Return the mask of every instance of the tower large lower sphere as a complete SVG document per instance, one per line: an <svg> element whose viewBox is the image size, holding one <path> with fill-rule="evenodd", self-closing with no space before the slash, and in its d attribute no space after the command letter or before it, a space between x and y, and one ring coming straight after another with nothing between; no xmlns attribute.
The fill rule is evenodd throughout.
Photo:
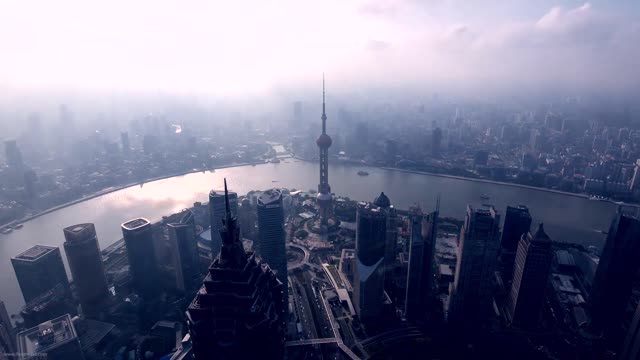
<svg viewBox="0 0 640 360"><path fill-rule="evenodd" d="M328 180L328 150L332 144L332 140L330 136L326 134L326 120L327 118L325 110L325 103L324 80L323 78L323 112L321 117L322 121L322 132L316 141L317 146L319 147L320 153L319 159L320 161L320 181L318 187L317 203L320 209L320 213L321 225L325 226L328 225L328 218L329 218L332 201L331 189Z"/></svg>

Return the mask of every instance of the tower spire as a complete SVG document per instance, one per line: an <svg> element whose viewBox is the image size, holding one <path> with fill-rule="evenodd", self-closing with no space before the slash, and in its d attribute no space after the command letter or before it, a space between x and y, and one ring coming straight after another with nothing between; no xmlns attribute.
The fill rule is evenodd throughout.
<svg viewBox="0 0 640 360"><path fill-rule="evenodd" d="M230 218L231 220L231 215L229 202L227 185L226 178L224 178L224 183L225 199L226 217L227 223L228 225Z"/></svg>
<svg viewBox="0 0 640 360"><path fill-rule="evenodd" d="M322 134L326 134L326 120L327 118L325 110L325 83L324 72L323 74L323 94L322 113Z"/></svg>

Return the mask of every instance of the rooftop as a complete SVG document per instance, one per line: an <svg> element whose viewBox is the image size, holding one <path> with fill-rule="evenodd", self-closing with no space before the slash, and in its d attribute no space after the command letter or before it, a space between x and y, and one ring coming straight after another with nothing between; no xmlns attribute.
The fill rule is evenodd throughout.
<svg viewBox="0 0 640 360"><path fill-rule="evenodd" d="M55 247L42 245L36 245L15 257L15 259L26 261L33 261L37 260L47 254L59 248Z"/></svg>
<svg viewBox="0 0 640 360"><path fill-rule="evenodd" d="M50 320L32 328L21 332L17 336L18 348L18 352L25 354L45 353L64 344L77 340L77 334L72 322L71 316L67 314L51 320Z"/></svg>
<svg viewBox="0 0 640 360"><path fill-rule="evenodd" d="M89 223L79 224L70 226L63 229L65 236L65 240L70 241L80 240L85 239L89 236L95 235L95 228L93 224Z"/></svg>
<svg viewBox="0 0 640 360"><path fill-rule="evenodd" d="M135 230L143 227L149 224L150 223L147 219L143 218L137 218L128 221L122 224L122 227L127 230Z"/></svg>
<svg viewBox="0 0 640 360"><path fill-rule="evenodd" d="M265 191L259 196L258 200L258 204L261 205L268 205L273 204L280 200L282 196L281 190L277 189L271 189L266 191Z"/></svg>

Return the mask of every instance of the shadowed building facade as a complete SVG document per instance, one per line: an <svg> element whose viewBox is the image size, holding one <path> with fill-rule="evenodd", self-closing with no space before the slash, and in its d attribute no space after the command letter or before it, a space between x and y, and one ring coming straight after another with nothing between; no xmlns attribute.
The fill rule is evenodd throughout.
<svg viewBox="0 0 640 360"><path fill-rule="evenodd" d="M108 288L98 241L94 225L89 223L68 226L63 231L65 238L64 247L71 273L79 298L83 313L86 317L93 318L98 316L104 303L108 296Z"/></svg>
<svg viewBox="0 0 640 360"><path fill-rule="evenodd" d="M133 281L135 291L147 301L149 301L160 292L160 286L158 282L158 270L157 261L155 255L153 237L151 223L147 220L143 218L137 218L126 222L121 225L126 248L130 271Z"/></svg>
<svg viewBox="0 0 640 360"><path fill-rule="evenodd" d="M56 285L61 285L64 292L68 294L70 293L69 283L59 248L50 246L40 245L36 245L26 251L11 259L11 260L25 303L29 303L45 293L56 287Z"/></svg>
<svg viewBox="0 0 640 360"><path fill-rule="evenodd" d="M211 229L211 252L213 258L219 253L222 245L222 241L220 237L220 231L222 228L222 224L225 217L225 202L224 191L218 190L211 190L209 194L209 202L208 206L209 210L209 217ZM236 192L229 192L229 197L230 209L234 217L237 216L238 204L238 197Z"/></svg>
<svg viewBox="0 0 640 360"><path fill-rule="evenodd" d="M382 209L370 204L358 206L356 220L356 270L354 274L354 306L362 322L370 322L380 316L383 310L385 263L386 229L387 221L385 213Z"/></svg>
<svg viewBox="0 0 640 360"><path fill-rule="evenodd" d="M279 280L284 284L288 284L287 275L287 259L285 241L284 216L282 194L279 189L271 189L263 192L259 197L257 203L258 225L258 234L260 254L262 261L266 263L270 268L274 270ZM287 285L283 289L285 307L288 301L288 296Z"/></svg>
<svg viewBox="0 0 640 360"><path fill-rule="evenodd" d="M524 234L528 234L531 226L532 219L527 207L522 205L517 206L507 206L504 222L500 247L500 265L503 279L506 283L510 283L512 279L517 252L520 240Z"/></svg>
<svg viewBox="0 0 640 360"><path fill-rule="evenodd" d="M200 281L199 260L199 256L197 246L197 240L195 234L195 219L192 210L184 210L179 222L168 224L169 234L169 241L171 249L176 281L176 288L181 291L189 291L195 289Z"/></svg>

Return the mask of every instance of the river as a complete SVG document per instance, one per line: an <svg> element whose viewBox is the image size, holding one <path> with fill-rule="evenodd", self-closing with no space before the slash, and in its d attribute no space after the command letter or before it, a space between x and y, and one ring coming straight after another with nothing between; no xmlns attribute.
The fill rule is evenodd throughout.
<svg viewBox="0 0 640 360"><path fill-rule="evenodd" d="M222 188L224 176L228 179L230 189L241 194L254 190L282 187L306 190L317 188L319 173L318 164L289 158L277 163L243 166L220 169L214 172L194 173L155 181L122 189L62 208L26 222L24 228L7 235L0 235L0 296L5 302L10 314L18 313L23 301L11 263L9 259L36 244L43 244L62 247L64 240L62 229L67 226L90 221L95 224L101 248L105 248L121 238L120 224L130 218L141 216L157 222L161 217L191 206L196 201L206 202L209 189ZM554 240L601 247L604 236L599 231L607 228L616 208L615 204L540 190L375 168L359 167L348 165L329 165L329 178L333 193L359 200L371 200L383 190L397 208L407 208L416 202L426 210L434 208L437 196L441 193L441 215L463 218L467 203L481 204L481 195L486 194L490 196L490 202L503 214L507 205L528 205L535 223L543 221L548 233ZM370 176L359 176L355 173L361 169L367 170Z"/></svg>

